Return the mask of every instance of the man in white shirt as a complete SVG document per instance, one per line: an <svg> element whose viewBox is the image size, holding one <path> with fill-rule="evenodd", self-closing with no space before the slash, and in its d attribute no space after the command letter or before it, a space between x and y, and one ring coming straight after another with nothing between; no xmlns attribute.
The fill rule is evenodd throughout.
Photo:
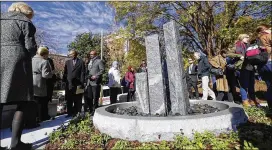
<svg viewBox="0 0 272 150"><path fill-rule="evenodd" d="M120 86L121 88L120 81L121 77L120 76L120 72L118 68L118 62L116 61L115 60L112 64L112 66L109 71L108 74L109 81L108 85L110 88L110 100L111 104L113 104L117 102L117 96L120 92Z"/></svg>

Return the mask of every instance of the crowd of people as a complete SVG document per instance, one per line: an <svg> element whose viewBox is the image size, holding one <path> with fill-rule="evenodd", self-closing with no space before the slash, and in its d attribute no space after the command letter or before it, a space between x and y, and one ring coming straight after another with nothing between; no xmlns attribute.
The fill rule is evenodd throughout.
<svg viewBox="0 0 272 150"><path fill-rule="evenodd" d="M37 46L35 39L36 28L31 21L34 15L34 11L25 3L20 2L12 4L9 8L8 12L1 15L1 94L0 117L2 116L2 109L4 105L18 105L12 123L11 149L31 149L31 144L21 143L21 135L26 123L33 122L34 126L42 121L50 119L48 112L48 104L52 99L53 88L56 78L53 60L49 58L49 48L45 46ZM257 71L265 82L267 86L266 99L270 108L272 108L272 78L271 47L271 28L265 25L261 25L256 30L258 37L255 42L259 46L253 50L260 50L256 55L248 54L252 49L253 42L249 41L249 35L245 34L239 35L238 40L235 44L236 48L235 53L228 53L222 49L217 55L209 60L206 56L198 52L194 52L194 59L198 61L195 65L193 58L189 59L189 66L186 73L187 84L190 98L199 99L198 84L199 78L202 82L203 100L207 100L209 95L214 100L224 100L233 101L237 99L235 87L239 87L242 102L244 106L260 106L255 94L254 86L255 82L255 72ZM104 63L94 50L90 51L89 55L83 60L79 58L76 50L71 50L69 53L70 60L66 61L62 81L66 83L65 98L67 101L67 117L76 116L81 112L83 96L86 105L85 112L94 113L95 109L99 107L102 77L105 70ZM113 104L117 102L117 96L122 86L128 88L127 101L134 101L135 87L135 75L136 71L133 67L129 66L125 76L121 78L118 61L114 61L108 73L110 92L110 103ZM148 72L145 59L136 72ZM213 91L209 86L210 77L213 77L216 85ZM251 56L256 56L257 61L262 62L258 64L254 63ZM36 102L35 108L30 105L32 101ZM195 92L195 97L191 89L192 87ZM29 108L31 108L31 112L29 114ZM225 100L224 96L228 96Z"/></svg>
<svg viewBox="0 0 272 150"><path fill-rule="evenodd" d="M258 37L253 39L247 34L240 34L237 41L235 44L235 48L234 52L228 52L224 50L219 51L218 55L210 59L206 55L199 52L194 52L194 59L198 61L195 64L193 59L189 57L189 65L186 71L187 86L188 86L190 99L191 98L199 99L198 84L198 80L201 80L203 93L202 99L206 101L209 95L214 100L220 101L224 100L232 102L241 100L242 104L246 107L255 106L260 107L260 100L257 99L255 93L255 76L257 72L262 80L266 82L267 90L265 93L265 98L268 104L269 108L272 108L272 74L271 51L271 47L272 43L271 38L271 28L267 25L259 25L256 30ZM213 83L215 88L211 89L209 86L209 80L214 79ZM236 87L240 88L240 97L236 92ZM195 96L193 95L192 88L195 90Z"/></svg>

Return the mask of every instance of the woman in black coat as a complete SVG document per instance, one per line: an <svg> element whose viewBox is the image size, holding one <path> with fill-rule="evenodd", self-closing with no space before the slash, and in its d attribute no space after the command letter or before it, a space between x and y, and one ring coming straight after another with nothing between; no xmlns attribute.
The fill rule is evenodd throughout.
<svg viewBox="0 0 272 150"><path fill-rule="evenodd" d="M23 128L25 118L26 118L25 114L27 107L29 101L33 101L33 85L32 66L32 62L31 58L36 54L37 49L34 34L35 36L36 29L31 20L34 15L33 9L26 4L21 2L13 3L9 8L7 13L1 14L1 72L0 76L1 82L1 99L0 112L2 112L3 105L8 104L17 104L18 106L13 119L12 126L11 149L31 149L31 144L26 144L20 141Z"/></svg>

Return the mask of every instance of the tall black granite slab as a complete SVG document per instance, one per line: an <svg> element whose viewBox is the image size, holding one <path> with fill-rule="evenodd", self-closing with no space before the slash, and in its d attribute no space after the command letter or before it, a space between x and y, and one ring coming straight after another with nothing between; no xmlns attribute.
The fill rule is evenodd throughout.
<svg viewBox="0 0 272 150"><path fill-rule="evenodd" d="M171 107L171 112L174 114L178 113L182 115L186 115L188 111L187 111L189 107L189 100L186 82L184 67L181 50L178 43L179 36L175 21L171 21L163 25L164 35L165 45L166 57L168 74L169 86L170 95Z"/></svg>
<svg viewBox="0 0 272 150"><path fill-rule="evenodd" d="M165 104L166 96L163 83L162 67L161 58L161 52L159 46L159 41L158 36L159 35L156 34L148 36L145 38L146 52L147 59L148 75L149 94L150 112L150 113L154 115L159 114L159 115L166 114L166 108L164 107L168 106Z"/></svg>

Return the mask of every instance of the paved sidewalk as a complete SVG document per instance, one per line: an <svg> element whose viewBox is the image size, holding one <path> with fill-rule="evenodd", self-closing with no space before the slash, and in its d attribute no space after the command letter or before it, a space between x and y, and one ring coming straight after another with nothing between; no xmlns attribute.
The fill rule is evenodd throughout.
<svg viewBox="0 0 272 150"><path fill-rule="evenodd" d="M27 129L23 130L23 134L21 138L23 142L28 143L32 143L33 145L33 149L44 149L47 142L48 142L48 138L49 134L59 127L62 123L63 124L67 125L71 119L71 117L69 118L65 118L66 114L58 116L56 116L55 120L46 121L39 124L42 126L32 129ZM10 145L11 139L11 132L10 128L6 128L8 129L1 129L1 141L0 143L2 147L7 147ZM109 97L104 97L103 100L103 104L101 105L106 105L110 104L110 102Z"/></svg>
<svg viewBox="0 0 272 150"><path fill-rule="evenodd" d="M56 116L55 120L50 121L46 121L39 124L42 126L32 129L27 129L23 130L22 141L26 143L32 143L33 145L33 149L44 149L46 144L48 141L48 137L51 132L53 132L53 130L58 128L61 124L68 124L71 119L72 118L65 118L66 115L62 115L60 116ZM2 147L6 147L10 145L11 139L11 131L8 127L8 129L1 129L1 145Z"/></svg>

